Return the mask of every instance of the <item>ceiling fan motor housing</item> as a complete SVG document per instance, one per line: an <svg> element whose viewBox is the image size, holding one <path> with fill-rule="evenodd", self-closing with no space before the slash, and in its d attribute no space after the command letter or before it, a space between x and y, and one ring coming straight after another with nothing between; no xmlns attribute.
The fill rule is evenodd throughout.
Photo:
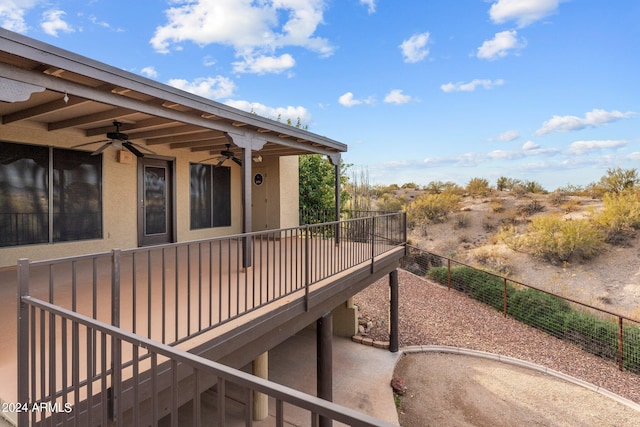
<svg viewBox="0 0 640 427"><path fill-rule="evenodd" d="M129 139L127 134L119 132L107 132L107 134L106 135L108 139L116 140L125 141Z"/></svg>

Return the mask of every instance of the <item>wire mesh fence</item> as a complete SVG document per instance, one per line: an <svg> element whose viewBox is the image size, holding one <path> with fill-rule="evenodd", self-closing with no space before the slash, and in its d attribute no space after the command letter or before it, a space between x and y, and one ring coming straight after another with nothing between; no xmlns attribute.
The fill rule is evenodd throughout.
<svg viewBox="0 0 640 427"><path fill-rule="evenodd" d="M408 246L406 256L402 262L402 268L414 274L428 278L449 288L463 292L473 298L490 306L504 314L529 325L557 338L573 343L585 351L617 363L619 369L640 373L640 321L567 298L512 280L506 277L479 269L448 258Z"/></svg>

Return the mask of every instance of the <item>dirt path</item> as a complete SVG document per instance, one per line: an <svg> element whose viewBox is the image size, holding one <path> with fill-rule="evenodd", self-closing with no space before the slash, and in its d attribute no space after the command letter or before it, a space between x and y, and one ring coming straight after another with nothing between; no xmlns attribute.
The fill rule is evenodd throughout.
<svg viewBox="0 0 640 427"><path fill-rule="evenodd" d="M468 356L437 353L406 354L397 364L394 376L404 379L407 389L406 394L400 398L399 419L402 427L415 427L436 426L440 427L485 426L640 426L640 412L598 393L540 372L488 359Z"/></svg>

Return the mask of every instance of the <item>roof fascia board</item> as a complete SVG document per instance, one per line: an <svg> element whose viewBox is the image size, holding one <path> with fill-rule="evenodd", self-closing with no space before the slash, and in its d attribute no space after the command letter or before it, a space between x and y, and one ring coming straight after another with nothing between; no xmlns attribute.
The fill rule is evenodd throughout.
<svg viewBox="0 0 640 427"><path fill-rule="evenodd" d="M234 108L172 87L91 59L30 38L4 29L0 29L0 40L6 40L2 44L2 50L30 60L39 62L115 85L198 110L207 112L223 118L235 121L239 121L277 133L323 145L342 152L347 151L347 145L323 136Z"/></svg>
<svg viewBox="0 0 640 427"><path fill-rule="evenodd" d="M0 62L0 74L7 78L21 82L40 86L57 92L92 100L117 107L122 107L159 117L194 125L209 129L247 136L251 135L258 139L265 139L266 135L250 130L245 130L223 122L211 120L194 115L173 110L120 95L106 92L48 75L26 70ZM308 144L296 143L277 137L269 137L268 140L281 145L298 148L310 152L327 155L333 152L328 150Z"/></svg>

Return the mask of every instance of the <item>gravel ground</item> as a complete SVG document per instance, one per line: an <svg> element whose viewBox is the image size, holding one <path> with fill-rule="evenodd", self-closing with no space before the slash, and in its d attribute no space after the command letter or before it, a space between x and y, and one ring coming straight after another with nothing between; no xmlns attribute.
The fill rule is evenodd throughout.
<svg viewBox="0 0 640 427"><path fill-rule="evenodd" d="M442 345L453 346L505 355L538 364L583 380L603 388L640 404L640 375L619 371L615 364L585 352L577 347L550 336L510 318L505 318L497 311L454 290L449 290L400 269L399 274L399 331L400 347L419 345ZM366 336L381 341L388 341L388 305L389 287L387 278L383 278L354 297L354 302L359 308L361 316L372 321L373 327L367 331Z"/></svg>

